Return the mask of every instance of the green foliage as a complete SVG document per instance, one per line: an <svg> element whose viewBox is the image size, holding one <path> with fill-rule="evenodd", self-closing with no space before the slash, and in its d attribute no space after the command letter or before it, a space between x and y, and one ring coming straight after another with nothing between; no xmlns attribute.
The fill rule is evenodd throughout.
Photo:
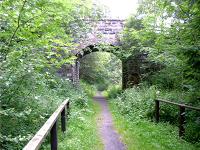
<svg viewBox="0 0 200 150"><path fill-rule="evenodd" d="M166 89L179 89L185 92L190 91L190 96L195 99L199 99L199 91L200 83L199 77L200 73L199 62L200 55L199 54L199 39L200 35L199 24L199 17L200 11L199 2L195 0L195 1L188 0L184 1L150 0L145 0L141 3L136 15L129 18L126 24L122 39L123 43L123 47L128 53L132 54L136 54L139 52L144 52L148 53L148 59L159 64L161 67L157 69L162 71L156 72L152 70L151 74L147 74L142 76L148 76L147 81L149 80L150 84L154 84L158 85L162 88ZM192 102L196 100L191 99Z"/></svg>
<svg viewBox="0 0 200 150"><path fill-rule="evenodd" d="M143 0L140 5L137 14L129 18L124 31L122 40L124 44L122 47L129 53L135 55L138 53L148 53L147 63L155 65L152 69L146 65L140 67L140 72L147 67L148 71L141 74L142 81L141 85L147 85L152 87L156 86L159 89L161 98L188 104L193 106L200 107L199 95L200 91L200 69L199 65L200 55L200 49L199 45L200 37L199 23L200 13L200 5L199 1L195 0L176 1L176 0L169 1L165 0ZM124 94L123 93L119 105L123 114L132 114L137 117L140 113L141 118L152 117L153 112L152 111L153 103L152 99L154 96L155 91L149 90L149 87L145 90L140 88L134 88ZM186 139L192 142L199 142L199 113L195 111L192 111L187 113L187 120ZM163 104L161 108L161 120L169 122L177 125L177 121L178 111L176 107ZM135 109L131 109L133 106Z"/></svg>
<svg viewBox="0 0 200 150"><path fill-rule="evenodd" d="M181 103L182 103L182 101L181 97L186 97L187 95L188 94L182 95L180 91L173 91L159 90L154 86L148 87L143 85L143 86L125 90L123 93L113 100L118 109L118 112L123 115L128 119L134 121L138 121L142 119L154 121L155 108L155 104L154 100L157 98L160 98ZM186 134L185 139L193 143L198 142L199 142L199 130L198 113L196 113L196 111L187 110L186 113L186 118L187 122L185 126L186 128ZM172 105L162 103L160 107L160 121L163 122L167 122L177 127L179 126L179 107ZM189 98L188 96L188 100L189 102Z"/></svg>
<svg viewBox="0 0 200 150"><path fill-rule="evenodd" d="M83 88L82 92L81 90L75 92L77 93L71 93L75 96L72 96L73 100L70 105L71 105L70 110L70 117L67 123L67 132L63 133L59 132L58 135L58 141L59 141L58 145L58 149L61 150L65 150L67 149L72 150L79 149L83 150L94 149L103 149L103 145L102 144L99 136L97 133L97 126L96 122L97 116L100 112L100 108L95 104L92 98L94 95L95 89L96 88L92 86L87 84L83 81L81 81L81 88ZM48 143L42 147L46 150L50 149L50 145L48 141ZM78 98L82 96L82 99Z"/></svg>
<svg viewBox="0 0 200 150"><path fill-rule="evenodd" d="M121 84L121 75L122 77L121 68L121 61L112 55L112 54L104 52L96 52L92 53L83 57L80 61L81 66L80 67L80 77L86 81L91 84L95 84L98 90L102 91L106 89L107 89L108 85L111 84L115 85L116 84Z"/></svg>
<svg viewBox="0 0 200 150"><path fill-rule="evenodd" d="M130 116L132 117L127 116L123 116L119 111L119 107L115 106L117 105L111 102L113 101L110 101L110 105L114 119L115 126L122 137L123 142L126 143L127 149L136 150L140 149L145 150L158 150L156 149L163 150L197 150L199 146L195 146L183 140L178 137L178 129L173 126L172 126L167 123L162 123L156 124L152 122L142 119L136 119L138 118L132 119L137 116Z"/></svg>
<svg viewBox="0 0 200 150"><path fill-rule="evenodd" d="M81 80L81 88L85 91L89 98L90 96L91 98L95 95L97 90L95 86L94 85L90 85L86 82L83 80Z"/></svg>
<svg viewBox="0 0 200 150"><path fill-rule="evenodd" d="M64 64L72 64L77 57L72 56L71 50L77 45L73 41L81 38L74 28L84 31L90 27L84 27L84 22L83 18L95 17L97 16L91 14L93 8L89 0L80 1L82 0L63 0L65 1L57 0L4 0L0 2L0 58L0 121L0 149L21 149L57 107L64 99L69 98L76 107L81 109L87 106L88 97L86 93L80 90L74 89L69 80L56 76L57 70ZM72 24L76 22L76 26Z"/></svg>
<svg viewBox="0 0 200 150"><path fill-rule="evenodd" d="M154 101L156 97L156 87L144 88L135 87L135 88L125 90L121 95L117 98L115 103L116 103L119 109L119 112L124 115L128 115L128 116L133 118L136 119L146 118L151 117L154 109Z"/></svg>
<svg viewBox="0 0 200 150"><path fill-rule="evenodd" d="M117 85L110 85L106 90L105 92L104 90L104 95L109 98L115 98L120 94L122 93L122 89L121 86Z"/></svg>
<svg viewBox="0 0 200 150"><path fill-rule="evenodd" d="M100 110L92 101L94 100L89 97L88 98L88 106L83 108L81 110L74 107L73 108L71 111L71 114L68 129L67 133L64 136L63 140L60 141L58 146L60 150L64 149L63 150L69 149L70 150L80 149L84 150L93 149L99 149L99 150L103 149L103 145L97 132L97 126L96 122L97 116Z"/></svg>
<svg viewBox="0 0 200 150"><path fill-rule="evenodd" d="M37 79L37 86L34 86L34 89L26 89L27 86L22 89L19 86L18 90L22 93L21 89L26 94L24 98L24 93L20 94L16 94L11 97L7 97L8 101L2 99L1 104L2 108L0 112L1 114L1 145L3 149L21 149L33 135L49 117L55 110L64 99L68 98L75 103L78 103L78 101L84 95L80 93L82 92L77 92L73 89L71 84L63 79L56 78L52 79L47 79L40 77L40 79ZM80 97L78 100L74 95L78 95ZM15 91L17 93L19 92Z"/></svg>

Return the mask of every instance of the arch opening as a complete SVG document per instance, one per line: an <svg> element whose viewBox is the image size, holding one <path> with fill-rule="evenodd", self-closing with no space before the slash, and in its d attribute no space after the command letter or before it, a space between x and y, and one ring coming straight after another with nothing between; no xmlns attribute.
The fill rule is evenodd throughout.
<svg viewBox="0 0 200 150"><path fill-rule="evenodd" d="M108 52L113 54L117 58L120 60L121 60L122 67L121 68L121 85L122 89L124 89L132 87L139 84L140 80L140 70L141 64L140 60L141 60L139 55L137 56L131 56L127 58L123 57L123 54L119 52L119 47L111 45L101 44L99 45L90 45L82 50L82 51L76 54L77 58L74 69L75 74L74 77L75 85L78 81L79 83L79 70L81 57L82 58L87 55L96 52Z"/></svg>
<svg viewBox="0 0 200 150"><path fill-rule="evenodd" d="M90 84L95 85L99 91L102 91L110 88L111 86L115 88L121 89L122 85L122 63L120 59L113 54L109 52L97 51L84 55L82 58L79 59L80 64L79 75L80 75L80 79L82 79Z"/></svg>

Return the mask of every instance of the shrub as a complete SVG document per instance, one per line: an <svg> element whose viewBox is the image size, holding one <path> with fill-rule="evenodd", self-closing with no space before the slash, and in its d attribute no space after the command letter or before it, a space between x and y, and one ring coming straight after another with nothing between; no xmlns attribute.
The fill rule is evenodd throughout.
<svg viewBox="0 0 200 150"><path fill-rule="evenodd" d="M124 92L115 99L112 100L116 103L120 112L120 113L126 116L130 119L132 120L147 119L154 120L155 108L154 109L155 104L154 100L161 97L162 98L167 100L174 101L179 103L184 101L180 101L181 96L179 95L186 96L187 96L187 93L183 93L182 95L180 91L163 91L165 90L160 91L154 86L149 87L145 86L140 86L125 90ZM199 133L200 128L199 113L195 111L188 111L190 110L186 111L186 118L187 124L186 122L185 129L186 127L185 139L191 142L198 142L200 139L200 131ZM160 121L163 122L168 122L176 126L178 126L179 120L178 122L179 114L179 107L176 106L163 103L160 103Z"/></svg>
<svg viewBox="0 0 200 150"><path fill-rule="evenodd" d="M135 88L128 89L124 91L121 95L122 96L118 96L116 100L116 104L118 105L119 109L119 111L123 114L131 116L129 117L133 116L134 119L141 118L147 118L148 116L152 116L153 108L154 104L154 100L156 97L156 89L155 87L145 88L133 87Z"/></svg>
<svg viewBox="0 0 200 150"><path fill-rule="evenodd" d="M104 93L105 96L109 98L116 98L122 91L122 89L120 85L112 85L107 88L107 89Z"/></svg>
<svg viewBox="0 0 200 150"><path fill-rule="evenodd" d="M10 149L14 150L17 149L21 149L27 142L36 132L49 117L61 103L64 99L69 98L72 105L76 106L80 108L86 107L88 99L87 94L82 90L74 88L70 81L53 75L41 76L35 72L34 76L28 77L21 84L18 88L11 88L5 89L7 94L1 100L1 104L2 108L0 110L1 127L0 130L0 144L3 149ZM28 84L30 82L34 82L34 87L32 84ZM10 96L8 92L11 92Z"/></svg>

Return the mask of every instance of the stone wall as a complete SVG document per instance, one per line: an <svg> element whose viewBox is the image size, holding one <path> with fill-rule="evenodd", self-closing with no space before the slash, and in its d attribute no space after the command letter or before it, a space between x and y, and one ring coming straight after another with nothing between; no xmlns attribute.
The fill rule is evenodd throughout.
<svg viewBox="0 0 200 150"><path fill-rule="evenodd" d="M89 23L87 24L91 24L92 28L92 32L87 34L87 39L83 39L82 41L79 41L79 44L78 49L83 49L90 45L96 45L104 43L112 45L118 45L120 44L119 35L121 31L123 31L125 21L124 20L114 19L104 19L102 20L95 21L89 20L85 20Z"/></svg>

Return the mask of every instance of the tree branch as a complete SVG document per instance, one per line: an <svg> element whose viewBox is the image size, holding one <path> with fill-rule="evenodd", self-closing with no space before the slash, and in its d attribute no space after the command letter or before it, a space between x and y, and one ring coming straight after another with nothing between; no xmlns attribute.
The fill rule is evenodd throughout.
<svg viewBox="0 0 200 150"><path fill-rule="evenodd" d="M20 25L21 15L24 9L25 5L27 1L28 0L24 0L22 7L21 7L17 21L17 26L9 40L8 45L9 46L12 42L12 40L15 36L17 32L20 27Z"/></svg>

